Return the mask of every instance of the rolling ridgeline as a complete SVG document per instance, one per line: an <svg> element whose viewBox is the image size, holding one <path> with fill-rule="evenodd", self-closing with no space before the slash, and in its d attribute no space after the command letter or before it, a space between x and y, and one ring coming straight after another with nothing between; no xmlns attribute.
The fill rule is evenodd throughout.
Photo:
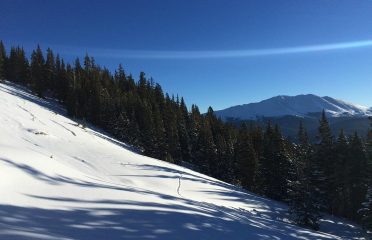
<svg viewBox="0 0 372 240"><path fill-rule="evenodd" d="M103 129L120 140L130 144L145 155L181 165L188 165L198 171L227 182L239 185L252 192L280 201L288 203L290 207L291 220L301 226L317 229L321 211L350 219L360 223L367 228L372 229L372 133L365 140L357 134L346 135L342 130L334 137L325 113L321 115L318 125L316 143L309 143L305 127L300 123L295 143L283 137L278 125L267 124L263 127L258 124L235 126L216 117L211 107L206 114L201 114L197 106L192 104L190 112L183 98L175 97L164 93L160 85L155 83L141 72L137 81L120 66L113 74L107 69L96 64L92 57L85 56L82 64L78 58L73 64L66 63L49 48L45 55L39 46L32 53L29 60L22 47L12 47L8 52L0 41L0 78L30 87L40 97L52 97L59 101L67 110L68 115L83 122L89 122Z"/></svg>

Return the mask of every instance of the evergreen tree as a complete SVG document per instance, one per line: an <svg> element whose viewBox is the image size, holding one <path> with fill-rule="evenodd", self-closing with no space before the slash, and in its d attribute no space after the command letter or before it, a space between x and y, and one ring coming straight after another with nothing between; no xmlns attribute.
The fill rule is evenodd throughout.
<svg viewBox="0 0 372 240"><path fill-rule="evenodd" d="M160 108L156 105L153 112L154 132L156 139L154 153L154 157L161 159L165 159L166 155L167 144L166 141L166 133L165 131L163 119L161 113Z"/></svg>
<svg viewBox="0 0 372 240"><path fill-rule="evenodd" d="M333 214L332 197L334 194L334 182L332 178L334 174L334 166L335 168L334 159L334 149L333 138L332 134L325 111L323 110L319 123L318 134L318 142L316 146L315 156L314 160L317 168L317 177L316 186L320 191L323 197L323 206Z"/></svg>
<svg viewBox="0 0 372 240"><path fill-rule="evenodd" d="M216 155L215 142L214 144L212 130L210 124L210 122L202 118L200 132L197 143L197 146L195 150L195 157L197 162L196 163L201 172L207 174L211 174L211 165L215 163L214 162Z"/></svg>
<svg viewBox="0 0 372 240"><path fill-rule="evenodd" d="M31 83L34 90L39 97L43 97L43 94L47 87L45 76L46 76L45 71L45 62L43 54L41 49L39 45L38 45L36 50L33 51L31 57Z"/></svg>
<svg viewBox="0 0 372 240"><path fill-rule="evenodd" d="M15 47L11 47L8 59L7 60L6 74L6 78L10 81L16 81L16 70L17 62L16 49Z"/></svg>
<svg viewBox="0 0 372 240"><path fill-rule="evenodd" d="M334 172L330 179L332 179L334 190L332 191L333 195L331 196L333 209L334 209L334 213L340 216L344 216L348 215L351 200L349 184L350 182L350 167L349 163L351 159L348 153L350 151L349 146L347 139L344 134L343 130L341 130L336 143L335 148L335 167Z"/></svg>
<svg viewBox="0 0 372 240"><path fill-rule="evenodd" d="M244 124L240 127L235 150L235 156L239 173L239 178L243 187L248 190L252 190L254 186L257 172L257 157L253 147L252 140L249 135L247 126Z"/></svg>
<svg viewBox="0 0 372 240"><path fill-rule="evenodd" d="M189 116L187 108L183 98L181 98L181 101L178 110L177 121L177 125L180 144L181 154L181 159L184 161L190 161L190 154L191 148L189 136L187 129L187 126L189 122Z"/></svg>
<svg viewBox="0 0 372 240"><path fill-rule="evenodd" d="M53 52L49 47L47 50L47 52L45 66L45 80L48 88L53 90L56 89L56 84L55 80L56 76L56 67L55 60Z"/></svg>
<svg viewBox="0 0 372 240"><path fill-rule="evenodd" d="M7 72L6 72L8 80L20 83L26 83L29 78L29 66L28 61L26 57L24 49L19 47L12 47L10 51L10 54L8 59L7 60Z"/></svg>
<svg viewBox="0 0 372 240"><path fill-rule="evenodd" d="M289 212L293 221L300 226L310 228L315 230L319 230L319 193L317 189L314 185L314 181L316 178L315 171L311 157L311 147L308 141L307 134L301 121L298 134L299 143L297 147L297 157L294 163L295 176L289 184Z"/></svg>
<svg viewBox="0 0 372 240"><path fill-rule="evenodd" d="M236 144L236 132L234 128L230 125L226 124L222 124L222 122L218 120L216 123L219 125L219 129L217 133L214 138L215 143L216 147L217 163L215 169L215 177L224 181L229 182L233 182L238 177L234 175L235 173L234 165L236 161L234 157L235 153L234 152L234 147Z"/></svg>
<svg viewBox="0 0 372 240"><path fill-rule="evenodd" d="M202 125L201 126L202 117L199 110L197 106L193 104L191 107L190 121L190 125L188 129L190 142L191 148L191 160L190 158L191 163L196 164L198 163L197 159L198 141Z"/></svg>
<svg viewBox="0 0 372 240"><path fill-rule="evenodd" d="M349 175L350 181L350 198L352 199L350 207L350 211L354 214L350 216L353 220L357 220L357 211L360 209L361 205L365 198L367 190L368 179L370 176L368 170L368 161L364 144L363 143L359 136L355 133L350 142L350 146L349 157L351 160L349 166L350 171Z"/></svg>
<svg viewBox="0 0 372 240"><path fill-rule="evenodd" d="M263 131L259 125L256 126L250 125L250 130L252 141L252 145L256 155L257 163L257 169L256 174L255 183L253 191L260 194L264 194L264 175L263 170L265 170L264 168L265 160L264 155L265 157L264 150L264 136ZM235 172L237 168L237 165L235 165Z"/></svg>
<svg viewBox="0 0 372 240"><path fill-rule="evenodd" d="M26 56L25 50L23 48L19 48L18 51L18 79L22 82L27 84L31 82L29 80L30 76L30 69L29 62Z"/></svg>
<svg viewBox="0 0 372 240"><path fill-rule="evenodd" d="M56 75L55 79L56 83L55 88L55 93L58 99L63 102L66 102L68 94L69 90L70 92L69 85L69 79L67 73L66 67L63 59L61 60L59 56L60 55L57 55L56 60Z"/></svg>
<svg viewBox="0 0 372 240"><path fill-rule="evenodd" d="M361 222L364 227L369 230L371 235L372 235L372 129L370 129L368 133L367 140L367 150L369 159L367 167L368 181L367 191L362 206L358 211L358 213L361 218ZM370 117L369 119L372 127L372 118Z"/></svg>
<svg viewBox="0 0 372 240"><path fill-rule="evenodd" d="M260 171L261 177L263 180L263 193L267 196L276 200L283 200L287 198L288 183L287 179L287 175L290 169L290 161L288 152L286 148L285 142L283 138L277 125L273 128L269 122L266 132L264 136L264 155L260 167L262 168Z"/></svg>
<svg viewBox="0 0 372 240"><path fill-rule="evenodd" d="M371 231L370 234L372 234L372 184L370 181L368 188L368 190L366 194L364 202L363 201L362 206L358 211L358 212L361 217L361 222L364 227L370 231Z"/></svg>
<svg viewBox="0 0 372 240"><path fill-rule="evenodd" d="M128 81L127 81L125 72L122 65L120 64L119 63L118 69L115 73L115 78L114 76L115 81L118 85L119 89L124 92L128 91L129 89L128 85Z"/></svg>
<svg viewBox="0 0 372 240"><path fill-rule="evenodd" d="M5 70L6 65L6 61L7 57L6 52L4 45L2 41L0 41L0 81L4 79L5 79L6 69Z"/></svg>
<svg viewBox="0 0 372 240"><path fill-rule="evenodd" d="M178 163L180 162L180 154L181 156L179 138L177 124L176 110L175 106L173 98L172 100L166 93L164 116L164 124L166 136L166 140L168 149L167 148L168 159L171 159L171 161Z"/></svg>

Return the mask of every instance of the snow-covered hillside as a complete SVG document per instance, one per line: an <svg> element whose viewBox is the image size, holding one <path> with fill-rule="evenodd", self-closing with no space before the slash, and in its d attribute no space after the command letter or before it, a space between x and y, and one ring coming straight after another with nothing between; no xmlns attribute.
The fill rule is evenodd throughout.
<svg viewBox="0 0 372 240"><path fill-rule="evenodd" d="M0 84L0 239L141 239L362 239L362 231L356 226L340 219L328 217L322 220L320 232L314 232L289 224L286 218L286 206L282 204L243 191L233 186L187 169L131 152L125 145L96 130L89 128L84 129L74 121L63 116L63 110L55 104L37 98L26 91L8 84Z"/></svg>
<svg viewBox="0 0 372 240"><path fill-rule="evenodd" d="M250 119L255 119L258 117L272 117L289 115L296 116L305 116L311 113L321 112L324 109L328 115L332 117L347 116L364 116L371 115L371 111L366 107L349 103L329 97L321 97L311 94L306 95L288 96L277 96L257 103L253 103L235 106L215 112L215 114L223 119L229 118Z"/></svg>

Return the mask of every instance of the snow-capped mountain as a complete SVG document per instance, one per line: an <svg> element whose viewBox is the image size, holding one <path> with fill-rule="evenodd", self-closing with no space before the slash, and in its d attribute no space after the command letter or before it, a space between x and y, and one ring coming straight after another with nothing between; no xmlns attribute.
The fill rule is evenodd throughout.
<svg viewBox="0 0 372 240"><path fill-rule="evenodd" d="M129 150L126 145L110 137L100 130L89 127L84 128L76 122L64 116L64 111L56 104L34 96L25 89L6 84L0 84L0 235L0 239L62 239L66 240L77 239L91 240L98 239L232 239L363 239L363 231L357 225L344 220L325 215L321 221L320 231L316 232L290 224L287 218L287 205L258 196L231 185L183 167L140 155Z"/></svg>
<svg viewBox="0 0 372 240"><path fill-rule="evenodd" d="M223 110L215 111L215 114L223 119L231 118L244 119L251 119L253 120L262 117L275 117L288 115L305 117L312 113L319 113L324 109L329 117L353 116L367 116L371 115L371 110L366 107L349 103L344 101L332 98L327 96L321 97L311 94L306 95L288 96L281 95L264 100L260 102L234 106Z"/></svg>

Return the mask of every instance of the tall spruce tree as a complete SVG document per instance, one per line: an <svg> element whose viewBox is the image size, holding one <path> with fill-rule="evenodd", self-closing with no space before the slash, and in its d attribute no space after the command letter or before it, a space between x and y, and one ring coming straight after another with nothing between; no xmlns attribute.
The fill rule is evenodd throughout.
<svg viewBox="0 0 372 240"><path fill-rule="evenodd" d="M211 174L211 165L214 164L215 159L216 155L215 143L214 143L212 131L210 124L210 122L205 119L202 119L201 123L200 134L199 134L196 146L195 152L196 164L197 164L200 171L206 174Z"/></svg>
<svg viewBox="0 0 372 240"><path fill-rule="evenodd" d="M6 74L8 79L15 82L20 83L27 83L27 82L29 78L29 64L23 48L19 47L12 47L10 51L10 54L8 59L7 60L7 70Z"/></svg>
<svg viewBox="0 0 372 240"><path fill-rule="evenodd" d="M193 164L197 164L198 160L197 153L196 155L198 148L198 141L200 134L202 123L201 125L202 118L201 114L197 106L193 104L191 107L190 120L189 132L189 136L191 147L191 163Z"/></svg>
<svg viewBox="0 0 372 240"><path fill-rule="evenodd" d="M370 235L372 238L372 129L371 127L370 129L367 136L367 144L366 144L368 156L369 157L368 161L367 170L368 178L367 176L368 181L367 190L364 201L363 200L362 206L358 211L358 213L361 218L361 222L364 227L370 231ZM370 116L369 120L372 128L372 118Z"/></svg>
<svg viewBox="0 0 372 240"><path fill-rule="evenodd" d="M168 149L167 150L168 160L178 163L180 162L180 145L177 125L177 121L175 103L173 98L171 99L166 93L165 105L164 120L164 124L166 135L166 140Z"/></svg>
<svg viewBox="0 0 372 240"><path fill-rule="evenodd" d="M47 87L45 76L46 76L45 71L45 62L43 54L41 49L39 45L38 45L36 50L33 51L31 57L31 83L34 90L39 97L43 97L43 94Z"/></svg>
<svg viewBox="0 0 372 240"><path fill-rule="evenodd" d="M47 51L45 65L45 79L47 86L47 88L54 90L56 89L56 65L53 51L49 48L47 48Z"/></svg>
<svg viewBox="0 0 372 240"><path fill-rule="evenodd" d="M316 152L314 160L317 167L317 177L316 186L320 191L323 197L323 206L329 211L333 214L332 197L334 194L334 183L332 177L334 173L334 150L333 137L325 111L323 110L319 123L318 134L318 142L316 145Z"/></svg>
<svg viewBox="0 0 372 240"><path fill-rule="evenodd" d="M261 168L260 173L260 178L262 178L263 186L263 193L267 196L276 200L285 200L287 197L288 184L287 177L290 167L290 161L285 142L283 138L277 125L273 128L270 122L264 135L264 148L262 161L260 165Z"/></svg>
<svg viewBox="0 0 372 240"><path fill-rule="evenodd" d="M25 50L22 48L18 48L18 70L18 77L19 81L26 84L30 83L29 79L30 75L30 69L29 62L26 56Z"/></svg>
<svg viewBox="0 0 372 240"><path fill-rule="evenodd" d="M59 55L57 55L56 60L56 75L55 79L56 83L55 88L55 93L58 99L63 102L65 103L66 102L69 90L69 79L67 73L65 64L63 59L62 58L61 60Z"/></svg>
<svg viewBox="0 0 372 240"><path fill-rule="evenodd" d="M289 182L289 212L293 221L300 226L310 228L314 230L319 230L319 193L314 185L314 180L316 177L311 157L312 151L311 147L308 141L307 133L303 126L302 122L300 122L298 137L299 143L297 147L297 155L293 165L295 172L294 178Z"/></svg>
<svg viewBox="0 0 372 240"><path fill-rule="evenodd" d="M190 157L191 155L190 153L191 149L190 138L187 129L187 127L189 123L189 116L187 108L183 98L182 97L178 108L177 121L177 125L180 144L181 154L181 159L184 161L190 161Z"/></svg>
<svg viewBox="0 0 372 240"><path fill-rule="evenodd" d="M262 194L264 193L263 188L264 190L264 175L263 171L265 170L264 167L265 160L264 155L265 157L264 150L265 150L264 145L264 136L263 131L259 125L256 126L250 125L250 130L252 141L252 145L256 154L257 162L257 168L255 180L255 183L253 191L257 193ZM237 171L236 166L234 170L235 171Z"/></svg>
<svg viewBox="0 0 372 240"><path fill-rule="evenodd" d="M349 216L351 219L356 220L358 219L357 211L360 209L361 205L364 200L366 195L369 175L368 168L368 161L366 152L365 147L360 137L355 133L352 137L350 141L350 146L349 157L351 160L349 166L348 166L350 170L349 174L350 182L350 196L351 200L350 210L353 216Z"/></svg>
<svg viewBox="0 0 372 240"><path fill-rule="evenodd" d="M351 200L350 191L349 184L350 186L350 161L352 161L349 155L350 150L348 141L344 133L341 129L335 145L335 167L334 172L331 178L333 182L334 191L332 191L333 195L331 196L333 208L336 215L342 216L346 216L350 210L350 204Z"/></svg>
<svg viewBox="0 0 372 240"><path fill-rule="evenodd" d="M253 147L252 140L248 132L248 127L244 123L240 128L236 144L235 151L235 156L240 180L243 187L248 190L253 190L255 182L257 171L257 157Z"/></svg>

